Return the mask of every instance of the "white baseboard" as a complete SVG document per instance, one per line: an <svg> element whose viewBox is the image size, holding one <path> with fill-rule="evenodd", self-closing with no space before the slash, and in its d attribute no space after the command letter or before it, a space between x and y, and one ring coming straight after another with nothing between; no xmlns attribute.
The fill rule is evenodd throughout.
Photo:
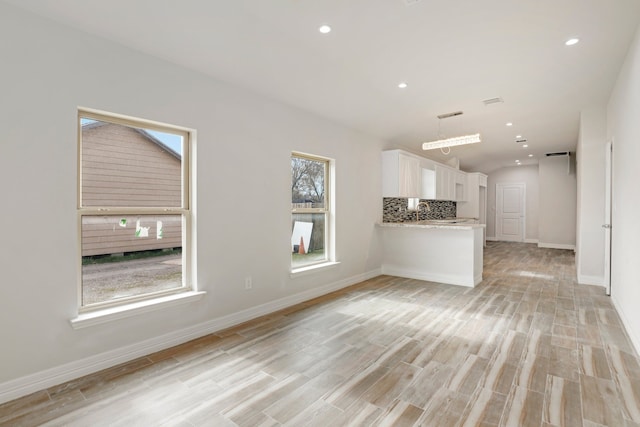
<svg viewBox="0 0 640 427"><path fill-rule="evenodd" d="M577 279L579 284L588 285L605 286L604 283L604 277L600 276L593 276L577 274Z"/></svg>
<svg viewBox="0 0 640 427"><path fill-rule="evenodd" d="M574 250L575 252L575 245L565 244L546 243L542 242L538 242L538 247L543 248L561 249Z"/></svg>
<svg viewBox="0 0 640 427"><path fill-rule="evenodd" d="M0 404L59 384L151 354L233 326L291 306L329 293L375 277L381 274L381 269L376 269L368 272L334 282L330 284L276 300L180 330L148 339L144 341L85 358L12 380L0 384Z"/></svg>
<svg viewBox="0 0 640 427"><path fill-rule="evenodd" d="M526 239L525 238L524 243L533 243L537 244L538 243L538 239ZM495 237L491 237L487 236L486 239L488 241L500 241L499 239Z"/></svg>
<svg viewBox="0 0 640 427"><path fill-rule="evenodd" d="M419 280L469 287L473 287L483 279L476 277L470 279L466 276L442 274L434 274L421 271L420 272L409 270L405 268L388 265L382 265L382 274Z"/></svg>
<svg viewBox="0 0 640 427"><path fill-rule="evenodd" d="M635 348L636 354L640 354L640 337L636 334L640 333L640 330L635 330L622 309L616 298L612 294L612 301L616 310L619 315L621 319L625 329L629 337L633 347Z"/></svg>

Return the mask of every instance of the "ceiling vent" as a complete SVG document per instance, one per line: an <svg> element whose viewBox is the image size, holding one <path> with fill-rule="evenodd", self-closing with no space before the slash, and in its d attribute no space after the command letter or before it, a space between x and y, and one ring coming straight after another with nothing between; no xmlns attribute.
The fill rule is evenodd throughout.
<svg viewBox="0 0 640 427"><path fill-rule="evenodd" d="M493 104L504 103L504 100L500 97L494 97L496 98L492 98L486 99L482 101L485 106L491 105Z"/></svg>
<svg viewBox="0 0 640 427"><path fill-rule="evenodd" d="M559 156L569 156L569 152L555 152L553 153L548 153L544 154L548 157Z"/></svg>
<svg viewBox="0 0 640 427"><path fill-rule="evenodd" d="M518 139L514 142L519 143L526 143L527 141L527 139Z"/></svg>
<svg viewBox="0 0 640 427"><path fill-rule="evenodd" d="M456 111L458 112L454 112L438 115L437 118L440 119L444 119L461 115L464 113L461 111Z"/></svg>
<svg viewBox="0 0 640 427"><path fill-rule="evenodd" d="M406 5L410 5L409 6L420 2L422 0L405 0Z"/></svg>

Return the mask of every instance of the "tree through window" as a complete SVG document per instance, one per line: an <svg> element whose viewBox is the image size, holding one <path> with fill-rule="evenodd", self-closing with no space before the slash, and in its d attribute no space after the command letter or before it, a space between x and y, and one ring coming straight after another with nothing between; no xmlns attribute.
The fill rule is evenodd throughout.
<svg viewBox="0 0 640 427"><path fill-rule="evenodd" d="M328 191L329 159L295 153L291 156L291 167L292 183L291 187L292 219L292 235L291 239L292 261L292 269L299 268L328 261L328 237L329 215Z"/></svg>

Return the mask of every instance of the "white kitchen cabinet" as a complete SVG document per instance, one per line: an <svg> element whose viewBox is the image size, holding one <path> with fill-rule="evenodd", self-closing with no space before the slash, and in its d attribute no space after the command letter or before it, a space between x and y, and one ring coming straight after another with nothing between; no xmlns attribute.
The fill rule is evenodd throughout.
<svg viewBox="0 0 640 427"><path fill-rule="evenodd" d="M461 201L466 200L467 188L467 177L465 172L401 150L382 151L382 165L383 197L401 197L434 200Z"/></svg>
<svg viewBox="0 0 640 427"><path fill-rule="evenodd" d="M383 191L383 197L399 197L416 198L420 197L421 172L420 157L398 150L391 150L382 152L382 169Z"/></svg>
<svg viewBox="0 0 640 427"><path fill-rule="evenodd" d="M480 173L467 173L467 199L463 202L457 203L457 217L473 218L477 218L479 223L486 225L487 215L486 199L487 195L487 175ZM482 238L486 246L486 235Z"/></svg>
<svg viewBox="0 0 640 427"><path fill-rule="evenodd" d="M467 188L467 173L460 171L455 171L455 200L458 202L462 202L466 201L467 195L466 186Z"/></svg>
<svg viewBox="0 0 640 427"><path fill-rule="evenodd" d="M436 185L436 200L455 200L455 171L448 167L436 163L435 169Z"/></svg>
<svg viewBox="0 0 640 427"><path fill-rule="evenodd" d="M481 218L481 208L484 203L481 203L480 196L486 197L486 190L481 192L481 188L486 189L486 175L479 173L467 173L467 197L465 201L457 204L457 209L458 217Z"/></svg>

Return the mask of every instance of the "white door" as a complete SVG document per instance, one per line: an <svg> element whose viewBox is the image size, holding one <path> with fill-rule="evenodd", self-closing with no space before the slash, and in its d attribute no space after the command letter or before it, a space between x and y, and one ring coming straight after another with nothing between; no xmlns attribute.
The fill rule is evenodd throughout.
<svg viewBox="0 0 640 427"><path fill-rule="evenodd" d="M520 242L524 241L525 205L525 194L526 188L524 183L498 183L496 186L496 239L502 241L515 241Z"/></svg>
<svg viewBox="0 0 640 427"><path fill-rule="evenodd" d="M611 218L612 196L612 177L613 155L613 142L606 143L605 187L605 222L603 226L605 234L605 246L604 275L606 294L611 296Z"/></svg>

